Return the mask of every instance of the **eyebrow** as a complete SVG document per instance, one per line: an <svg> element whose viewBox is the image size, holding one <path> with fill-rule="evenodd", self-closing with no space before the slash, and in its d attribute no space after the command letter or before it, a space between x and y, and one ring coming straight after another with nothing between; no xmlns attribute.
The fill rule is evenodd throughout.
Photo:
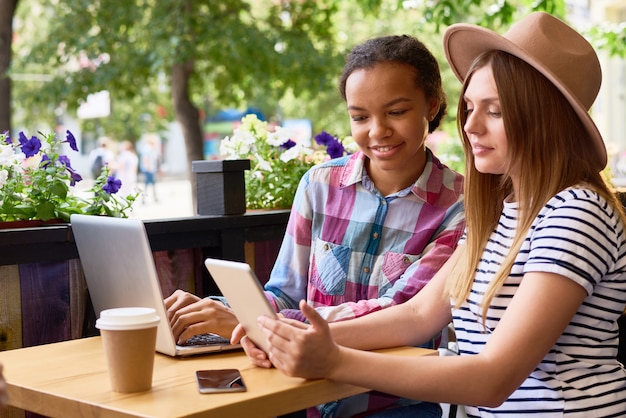
<svg viewBox="0 0 626 418"><path fill-rule="evenodd" d="M496 97L488 97L478 100L479 103L484 104L490 104L496 102L500 103L499 102L499 97L495 96ZM466 96L468 95L464 95L463 98L464 101L472 101Z"/></svg>
<svg viewBox="0 0 626 418"><path fill-rule="evenodd" d="M413 101L411 99L402 97L390 101L384 104L383 107L386 108L393 106L399 103L409 102ZM356 106L348 106L348 110L357 110L361 111L365 110L364 108Z"/></svg>

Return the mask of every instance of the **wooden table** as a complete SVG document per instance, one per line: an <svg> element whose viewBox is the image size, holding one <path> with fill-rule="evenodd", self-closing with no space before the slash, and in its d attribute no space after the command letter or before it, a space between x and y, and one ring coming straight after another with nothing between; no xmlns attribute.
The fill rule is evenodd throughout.
<svg viewBox="0 0 626 418"><path fill-rule="evenodd" d="M307 380L287 377L275 369L265 369L254 367L242 351L177 359L156 353L152 390L146 392L129 394L111 392L100 336L0 352L0 361L4 366L11 406L52 417L66 418L77 417L162 417L166 418L183 417L272 417L326 402L364 392L365 388L323 380ZM199 394L195 382L195 369L239 368L248 389L245 393ZM411 347L400 347L381 351L403 356L436 355L436 351Z"/></svg>

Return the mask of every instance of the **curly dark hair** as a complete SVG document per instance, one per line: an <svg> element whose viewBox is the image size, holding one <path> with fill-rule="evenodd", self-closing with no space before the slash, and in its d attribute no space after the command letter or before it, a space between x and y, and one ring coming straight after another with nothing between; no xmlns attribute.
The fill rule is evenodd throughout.
<svg viewBox="0 0 626 418"><path fill-rule="evenodd" d="M442 85L440 70L437 60L423 43L416 38L408 35L390 35L370 39L354 47L346 57L346 62L339 80L339 90L342 97L346 100L345 90L347 78L356 70L373 68L376 64L384 62L393 62L407 65L414 69L416 87L423 89L427 99L436 98L440 103L439 111L429 124L429 132L433 132L439 125L446 112L447 106L447 101Z"/></svg>

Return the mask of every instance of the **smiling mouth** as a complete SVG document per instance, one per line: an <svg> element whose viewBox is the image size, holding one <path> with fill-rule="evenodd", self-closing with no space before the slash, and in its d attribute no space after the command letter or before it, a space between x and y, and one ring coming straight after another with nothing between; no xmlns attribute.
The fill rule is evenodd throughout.
<svg viewBox="0 0 626 418"><path fill-rule="evenodd" d="M380 146L378 147L372 147L373 150L380 152L387 152L395 148L394 146Z"/></svg>

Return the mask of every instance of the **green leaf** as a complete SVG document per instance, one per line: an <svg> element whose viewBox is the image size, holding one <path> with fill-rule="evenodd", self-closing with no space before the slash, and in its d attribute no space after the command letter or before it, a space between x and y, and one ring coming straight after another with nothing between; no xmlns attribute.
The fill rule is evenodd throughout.
<svg viewBox="0 0 626 418"><path fill-rule="evenodd" d="M45 201L36 206L37 214L37 219L45 221L55 218L55 205L49 201Z"/></svg>
<svg viewBox="0 0 626 418"><path fill-rule="evenodd" d="M66 198L68 194L69 188L68 184L65 183L59 180L55 181L50 185L49 190L52 194L60 198L60 199L64 199Z"/></svg>

